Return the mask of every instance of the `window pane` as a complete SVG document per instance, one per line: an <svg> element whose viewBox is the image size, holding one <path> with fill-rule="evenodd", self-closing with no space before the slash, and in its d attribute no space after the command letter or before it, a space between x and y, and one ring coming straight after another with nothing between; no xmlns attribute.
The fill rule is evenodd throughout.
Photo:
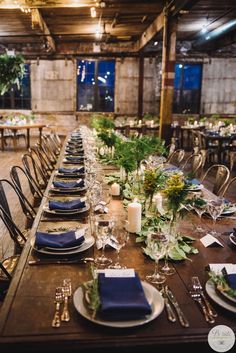
<svg viewBox="0 0 236 353"><path fill-rule="evenodd" d="M98 61L78 60L77 67L77 93L78 91L77 104L78 110L93 111L114 111L114 88L115 66L115 60L103 61Z"/></svg>
<svg viewBox="0 0 236 353"><path fill-rule="evenodd" d="M181 87L181 82L182 68L180 64L176 64L175 67L175 72L174 87L176 89L180 89Z"/></svg>
<svg viewBox="0 0 236 353"><path fill-rule="evenodd" d="M11 91L7 92L2 96L0 96L0 106L1 108L10 109L31 109L31 99L30 78L30 66L29 64L25 64L25 74L21 82L20 89L20 90L15 86L13 87ZM28 99L28 100L26 104L24 103L24 99Z"/></svg>
<svg viewBox="0 0 236 353"><path fill-rule="evenodd" d="M184 65L183 76L183 89L199 89L201 85L201 66L199 65Z"/></svg>

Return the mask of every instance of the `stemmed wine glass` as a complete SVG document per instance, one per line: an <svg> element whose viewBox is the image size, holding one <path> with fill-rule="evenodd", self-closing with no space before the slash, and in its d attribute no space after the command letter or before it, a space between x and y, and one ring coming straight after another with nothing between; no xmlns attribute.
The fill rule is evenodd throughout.
<svg viewBox="0 0 236 353"><path fill-rule="evenodd" d="M146 276L146 278L149 282L157 284L161 284L165 282L166 281L166 277L164 275L160 274L158 270L159 264L159 259L160 259L165 255L166 249L166 238L164 234L156 232L157 233L154 232L147 235L147 248L149 252L151 257L155 260L155 268L153 273Z"/></svg>
<svg viewBox="0 0 236 353"><path fill-rule="evenodd" d="M114 237L116 250L117 252L117 258L115 264L109 266L109 268L118 269L125 269L126 267L126 266L121 264L120 261L120 252L123 247L127 244L129 238L128 236L128 232L124 229L116 228L116 229L113 235Z"/></svg>
<svg viewBox="0 0 236 353"><path fill-rule="evenodd" d="M218 198L215 200L210 200L207 204L207 210L213 220L213 228L211 232L211 235L216 236L220 234L216 232L215 227L217 218L220 216L224 209L225 203L225 202L224 198Z"/></svg>
<svg viewBox="0 0 236 353"><path fill-rule="evenodd" d="M172 227L166 227L166 229L163 225L162 230L162 231L165 236L165 241L164 239L165 245L165 251L166 249L164 256L164 264L162 268L161 268L159 272L164 275L167 276L175 274L176 272L175 268L170 266L169 263L168 259L170 251L171 251L176 244L177 240L176 236L173 233L173 229L170 228Z"/></svg>
<svg viewBox="0 0 236 353"><path fill-rule="evenodd" d="M94 263L99 267L103 267L103 268L111 264L112 260L109 258L105 256L105 247L107 242L113 233L114 225L115 227L115 222L113 218L109 215L97 215L99 216L95 216L94 223L95 227L94 228L98 243L99 242L101 242L102 248L102 252L101 256L95 258Z"/></svg>
<svg viewBox="0 0 236 353"><path fill-rule="evenodd" d="M200 205L201 204L196 204L195 203L194 208L195 211L198 215L201 222L202 215L207 211L207 204L206 202ZM197 226L196 230L200 233L205 232L205 231L201 226Z"/></svg>

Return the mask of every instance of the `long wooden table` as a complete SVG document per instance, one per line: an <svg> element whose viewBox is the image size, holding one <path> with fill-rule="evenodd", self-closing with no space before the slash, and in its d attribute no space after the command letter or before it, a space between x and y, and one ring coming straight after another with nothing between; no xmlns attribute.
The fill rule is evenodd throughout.
<svg viewBox="0 0 236 353"><path fill-rule="evenodd" d="M38 129L39 131L39 141L41 145L42 132L43 128L47 126L44 124L37 124L17 125L6 125L2 124L1 126L0 124L1 142L1 148L3 152L5 148L5 139L4 132L7 130L11 130L13 133L13 145L15 150L17 147L17 131L20 130L26 130L27 134L26 135L26 144L27 150L30 146L30 130L33 129Z"/></svg>
<svg viewBox="0 0 236 353"><path fill-rule="evenodd" d="M194 244L199 250L198 254L189 256L190 260L181 261L173 264L177 273L167 278L167 282L174 293L181 307L189 320L190 324L189 328L183 328L178 321L174 323L168 321L165 310L154 320L142 326L130 328L114 328L97 325L80 316L76 310L71 299L69 305L71 320L67 323L62 323L61 328L52 328L51 323L55 307L54 300L55 288L62 283L63 278L71 278L73 292L85 281L91 279L89 264L62 264L35 266L30 266L27 262L36 256L28 240L21 256L17 269L0 313L0 342L1 352L44 352L56 352L60 353L85 352L93 353L104 352L173 352L177 350L183 352L212 352L207 342L208 331L215 325L226 325L230 327L236 332L236 315L211 302L219 314L214 325L207 324L197 305L190 297L187 291L191 276L197 275L204 285L208 278L204 267L211 263L235 262L236 249L231 246L226 235L221 236L224 247L205 248L199 240L200 235L193 234L193 223L199 224L199 218L190 213L181 223L180 228L184 234L195 236L196 240ZM130 233L130 242L121 250L120 259L128 267L135 269L144 281L147 274L153 271L154 263L142 253L141 244L135 243L135 235ZM72 226L77 224L79 220L56 221L43 218L43 206L47 201L47 191L32 228L32 238L37 229L45 230L49 227ZM125 213L121 201L112 199L109 206L110 212L120 223L125 219ZM217 230L222 232L231 231L235 223L233 220L225 218L217 222ZM96 256L98 251L95 246L81 256ZM211 228L212 220L203 217L202 225L207 228ZM106 254L115 259L115 250L108 249ZM80 222L88 222L87 216Z"/></svg>

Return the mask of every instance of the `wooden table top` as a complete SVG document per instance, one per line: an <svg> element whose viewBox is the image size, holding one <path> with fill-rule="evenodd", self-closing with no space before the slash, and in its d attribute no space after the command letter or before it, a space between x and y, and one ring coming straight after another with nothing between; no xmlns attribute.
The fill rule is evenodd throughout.
<svg viewBox="0 0 236 353"><path fill-rule="evenodd" d="M42 128L47 126L44 124L37 124L33 123L33 124L16 125L12 125L0 124L0 129L7 129L18 130L25 129L38 128Z"/></svg>
<svg viewBox="0 0 236 353"><path fill-rule="evenodd" d="M184 234L190 235L196 238L194 245L199 250L198 254L189 256L190 260L181 261L173 264L177 272L167 278L167 283L174 293L181 307L189 320L190 324L189 328L183 328L178 321L174 323L168 322L165 310L154 320L144 325L130 328L114 328L95 324L82 317L76 310L71 299L69 301L71 320L67 323L62 323L61 328L52 328L51 323L55 308L54 299L55 288L62 284L63 278L71 278L73 292L85 281L91 279L90 270L90 264L61 264L37 266L30 266L27 262L36 256L33 251L29 240L24 249L14 277L11 284L0 313L0 344L2 352L18 352L20 346L25 353L30 352L87 352L141 352L145 349L149 352L158 352L176 349L181 349L181 352L192 352L196 349L200 352L210 352L211 350L207 342L207 335L213 326L206 322L196 303L191 299L187 291L191 276L197 275L204 285L208 279L205 267L210 263L218 263L235 262L236 248L231 245L226 235L219 236L225 248L215 247L205 248L199 240L200 235L193 233L193 223L200 224L199 218L190 213L181 223L179 227ZM141 279L145 281L145 276L153 271L154 263L149 258L145 257L142 251L142 244L135 243L135 235L131 233L129 243L122 249L120 254L121 262L137 271ZM79 223L75 220L59 221L42 220L43 206L49 198L44 197L33 226L32 233L32 238L37 229L44 230L51 227L73 226ZM230 327L236 332L236 314L228 311L211 301L218 314L214 325L226 325ZM109 205L110 213L120 222L124 221L126 214L120 200L112 199ZM223 233L231 231L236 222L231 219L223 218L217 222L217 230ZM98 252L94 246L81 255L86 256L95 256ZM208 229L212 227L212 220L204 217L201 224ZM107 255L115 259L116 257L115 250L107 249ZM90 219L86 218L80 221L86 223ZM61 165L62 155L57 164Z"/></svg>

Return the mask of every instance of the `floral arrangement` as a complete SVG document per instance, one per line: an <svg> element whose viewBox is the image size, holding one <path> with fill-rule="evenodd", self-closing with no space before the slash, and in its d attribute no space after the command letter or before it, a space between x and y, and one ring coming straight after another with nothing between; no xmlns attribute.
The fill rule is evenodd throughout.
<svg viewBox="0 0 236 353"><path fill-rule="evenodd" d="M20 114L14 115L16 114L8 116L5 120L5 124L10 125L24 125L28 123L33 122L34 122L36 118L32 113L29 115Z"/></svg>
<svg viewBox="0 0 236 353"><path fill-rule="evenodd" d="M157 190L161 190L164 186L167 178L164 172L159 168L151 168L145 170L144 175L143 190L147 199L149 198L149 207L151 207L154 194Z"/></svg>

